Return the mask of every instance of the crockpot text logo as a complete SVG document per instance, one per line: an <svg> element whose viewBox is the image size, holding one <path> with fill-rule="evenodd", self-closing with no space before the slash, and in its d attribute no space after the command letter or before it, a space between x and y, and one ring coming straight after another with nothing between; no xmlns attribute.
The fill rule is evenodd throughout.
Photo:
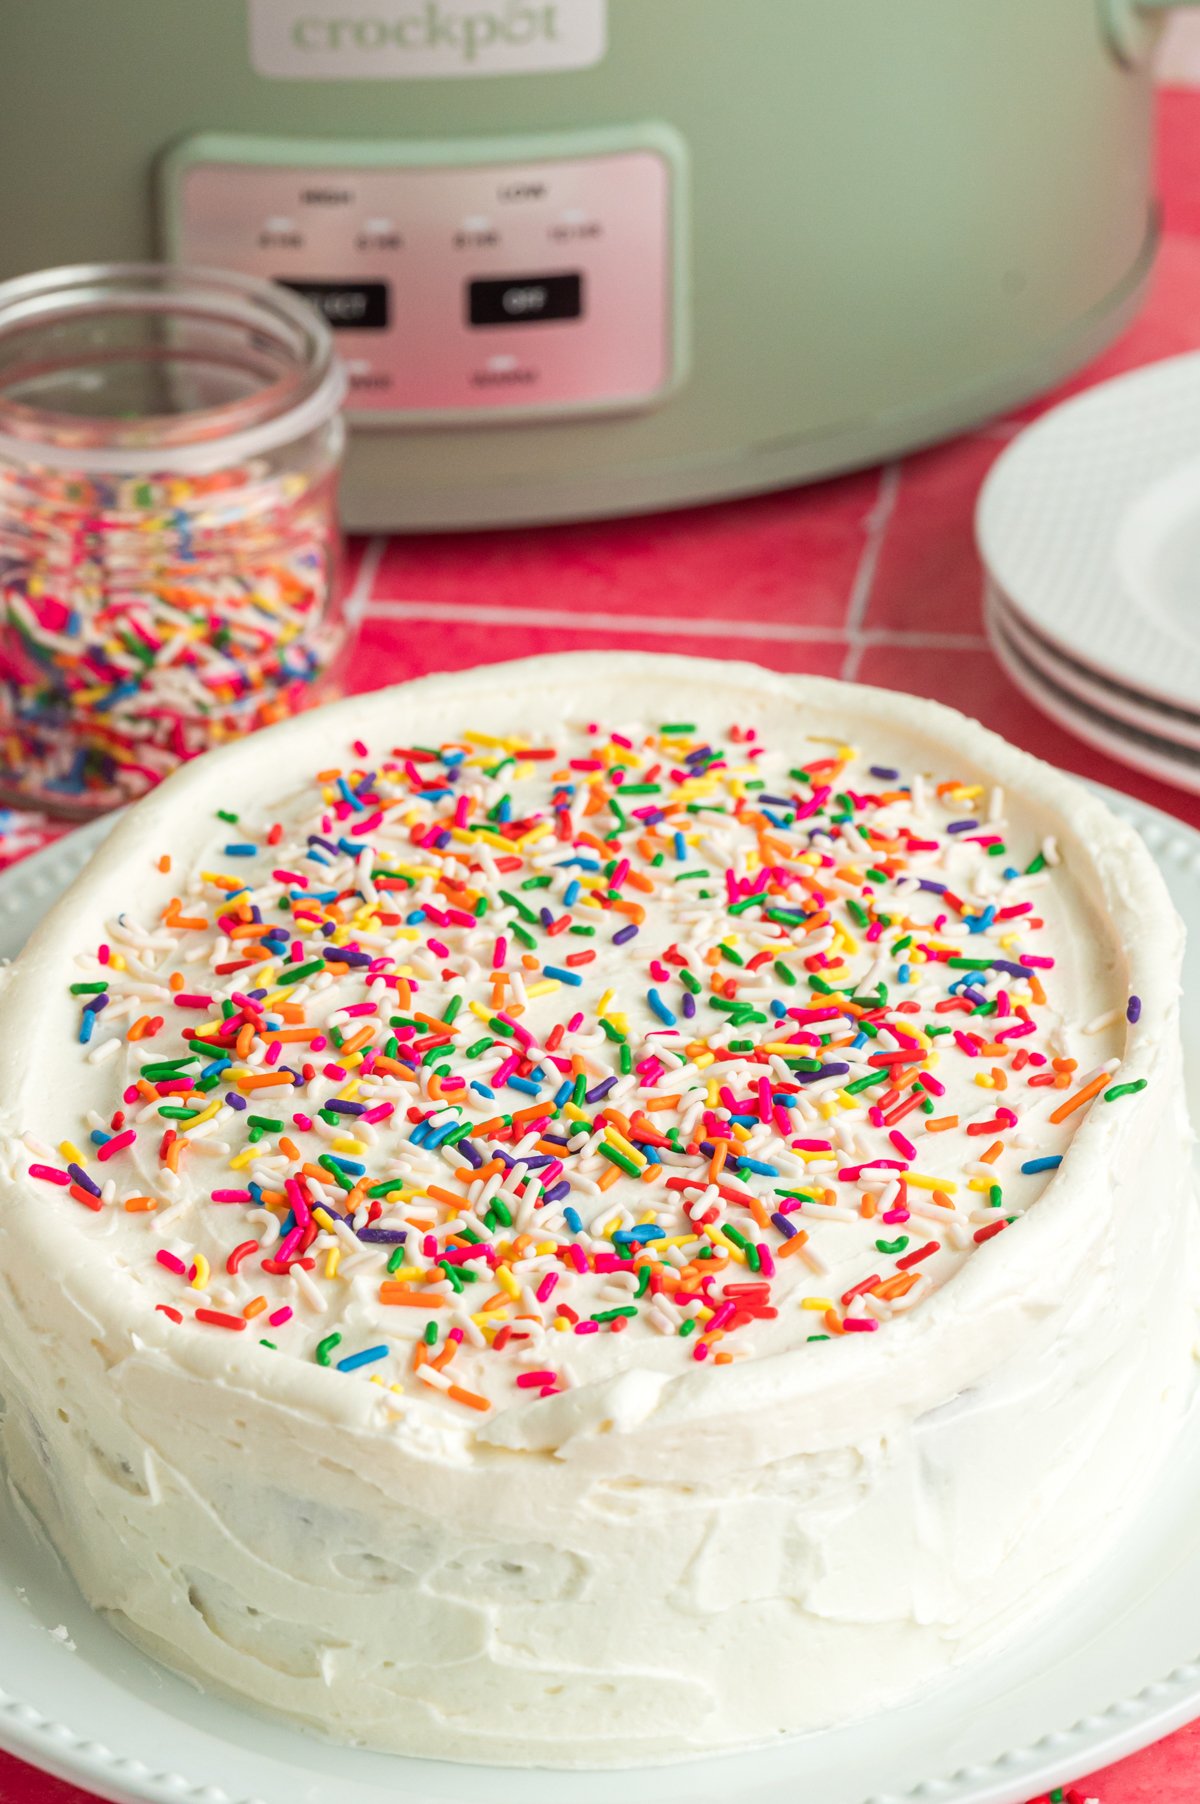
<svg viewBox="0 0 1200 1804"><path fill-rule="evenodd" d="M361 78L390 79L519 73L588 66L603 57L606 41L606 0L397 0L316 0L250 0L251 60L258 73L271 77L334 79Z"/></svg>
<svg viewBox="0 0 1200 1804"><path fill-rule="evenodd" d="M512 4L503 12L492 10L457 10L429 0L419 10L388 16L378 14L341 18L308 15L295 21L291 39L302 52L348 49L371 52L394 48L407 52L444 48L470 64L496 47L526 46L540 38L549 43L558 40L558 8L556 0L536 5Z"/></svg>

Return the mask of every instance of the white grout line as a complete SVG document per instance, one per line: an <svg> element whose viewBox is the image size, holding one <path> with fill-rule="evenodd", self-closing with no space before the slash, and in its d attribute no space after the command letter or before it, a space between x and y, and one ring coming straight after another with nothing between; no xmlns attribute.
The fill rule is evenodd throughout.
<svg viewBox="0 0 1200 1804"><path fill-rule="evenodd" d="M899 629L867 629L863 630L858 636L864 650L875 646L933 650L991 650L986 634L910 631Z"/></svg>
<svg viewBox="0 0 1200 1804"><path fill-rule="evenodd" d="M725 639L756 638L787 643L842 643L847 635L842 628L811 625L803 622L763 622L545 609L520 605L388 599L371 599L366 608L367 618L398 621L459 622L468 625L504 625L646 634L650 636L708 637ZM854 637L863 646L895 646L913 649L974 650L987 649L987 637L983 633L919 632L881 628L861 628Z"/></svg>
<svg viewBox="0 0 1200 1804"><path fill-rule="evenodd" d="M857 675L864 646L863 632L882 547L895 508L901 477L901 464L895 461L884 466L881 472L877 498L867 522L867 537L853 583L845 623L845 634L848 641L841 672L844 681L854 680Z"/></svg>
<svg viewBox="0 0 1200 1804"><path fill-rule="evenodd" d="M545 608L508 604L371 600L368 610L370 617L403 620L427 619L470 623L639 632L648 634L724 638L746 636L785 641L841 641L841 629L804 623L737 621L680 616L667 616Z"/></svg>
<svg viewBox="0 0 1200 1804"><path fill-rule="evenodd" d="M367 542L353 582L345 597L344 604L345 618L350 625L358 625L368 605L372 586L388 541L385 536L373 536Z"/></svg>

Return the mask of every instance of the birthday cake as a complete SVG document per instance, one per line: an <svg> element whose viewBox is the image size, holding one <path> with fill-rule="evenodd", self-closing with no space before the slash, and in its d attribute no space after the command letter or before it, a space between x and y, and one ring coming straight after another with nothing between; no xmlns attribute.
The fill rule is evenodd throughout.
<svg viewBox="0 0 1200 1804"><path fill-rule="evenodd" d="M1142 842L1091 793L961 716L925 701L742 665L618 654L547 658L413 683L324 709L198 760L134 808L41 926L0 989L0 1387L7 1472L93 1603L144 1648L202 1681L344 1740L455 1760L556 1765L631 1764L744 1746L873 1712L1032 1621L1104 1547L1168 1448L1192 1379L1191 1198L1177 1018L1182 929Z"/></svg>

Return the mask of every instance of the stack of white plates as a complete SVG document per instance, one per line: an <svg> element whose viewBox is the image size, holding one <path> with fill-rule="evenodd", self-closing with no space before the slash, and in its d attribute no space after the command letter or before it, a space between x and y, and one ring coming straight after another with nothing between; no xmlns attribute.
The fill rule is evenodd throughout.
<svg viewBox="0 0 1200 1804"><path fill-rule="evenodd" d="M1167 360L1098 386L1056 408L1018 436L993 467L980 496L975 525L985 572L986 624L993 647L1012 680L1043 712L1089 744L1136 769L1200 794L1200 353Z"/></svg>

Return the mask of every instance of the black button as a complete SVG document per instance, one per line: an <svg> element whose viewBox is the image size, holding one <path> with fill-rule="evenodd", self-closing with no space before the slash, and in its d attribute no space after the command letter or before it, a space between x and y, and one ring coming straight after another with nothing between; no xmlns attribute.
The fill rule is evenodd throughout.
<svg viewBox="0 0 1200 1804"><path fill-rule="evenodd" d="M384 282L348 283L291 280L277 277L282 285L308 300L334 329L385 329L389 322L389 286Z"/></svg>
<svg viewBox="0 0 1200 1804"><path fill-rule="evenodd" d="M521 276L471 281L467 286L469 322L471 326L511 325L580 318L583 310L581 274L576 273Z"/></svg>

